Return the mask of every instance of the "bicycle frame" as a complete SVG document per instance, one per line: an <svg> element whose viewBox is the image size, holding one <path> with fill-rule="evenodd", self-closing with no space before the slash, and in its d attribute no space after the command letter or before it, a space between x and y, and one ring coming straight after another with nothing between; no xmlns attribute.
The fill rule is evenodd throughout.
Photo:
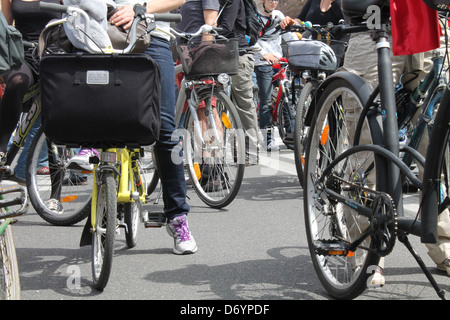
<svg viewBox="0 0 450 320"><path fill-rule="evenodd" d="M142 207L146 200L145 186L141 183L142 179L138 166L136 164L136 153L139 153L139 150L122 149L113 148L100 152L100 162L94 169L95 174L92 194L91 217L91 222L92 230L95 231L97 208L97 201L98 185L97 181L101 181L100 176L104 171L111 171L116 174L117 186L117 203L126 203L134 201L138 206L141 217L141 221L148 221L146 216L148 213ZM120 171L116 168L120 166Z"/></svg>
<svg viewBox="0 0 450 320"><path fill-rule="evenodd" d="M279 64L273 65L273 68L280 70L274 74L272 78L273 83L279 80L278 90L276 99L275 104L275 108L272 109L272 114L273 124L276 125L278 124L278 119L277 115L279 106L280 106L280 102L283 97L285 103L289 103L289 96L285 93L289 92L289 87L291 84L291 80L287 78L286 72L287 66L287 60L283 57ZM295 105L295 100L291 103ZM295 96L293 93L293 100Z"/></svg>

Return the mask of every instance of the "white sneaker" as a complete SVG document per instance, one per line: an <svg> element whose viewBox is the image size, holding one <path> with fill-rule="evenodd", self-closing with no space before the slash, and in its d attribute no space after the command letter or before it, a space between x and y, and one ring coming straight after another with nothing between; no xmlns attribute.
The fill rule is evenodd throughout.
<svg viewBox="0 0 450 320"><path fill-rule="evenodd" d="M442 263L437 265L438 270L442 271L447 272L447 275L450 276L450 258L446 258Z"/></svg>
<svg viewBox="0 0 450 320"><path fill-rule="evenodd" d="M271 141L267 146L267 151L279 151L280 148L279 147L275 142L276 141Z"/></svg>
<svg viewBox="0 0 450 320"><path fill-rule="evenodd" d="M385 285L385 278L382 273L382 269L381 267L377 267L377 269L373 275L371 279L370 286L373 287L377 288L381 287Z"/></svg>
<svg viewBox="0 0 450 320"><path fill-rule="evenodd" d="M94 149L88 149L84 148L79 151L77 155L73 157L69 160L67 165L67 169L80 170L92 171L95 165L89 162L89 158L95 156L99 156L96 150Z"/></svg>
<svg viewBox="0 0 450 320"><path fill-rule="evenodd" d="M53 198L46 201L45 204L46 205L48 209L57 214L63 214L64 211L62 206L60 202L56 199L53 199Z"/></svg>
<svg viewBox="0 0 450 320"><path fill-rule="evenodd" d="M174 238L174 245L173 252L180 255L185 254L189 254L194 253L198 250L195 240L190 232L186 215L182 215L184 216L177 217L169 221L166 227L168 234Z"/></svg>

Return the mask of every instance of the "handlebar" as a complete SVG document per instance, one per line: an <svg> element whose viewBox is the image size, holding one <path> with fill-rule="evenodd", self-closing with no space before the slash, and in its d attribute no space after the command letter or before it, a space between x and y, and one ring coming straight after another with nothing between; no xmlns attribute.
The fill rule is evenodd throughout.
<svg viewBox="0 0 450 320"><path fill-rule="evenodd" d="M72 23L75 29L81 29L78 24L74 24L73 19L78 16L82 19L83 30L81 30L84 36L84 43L90 53L102 53L106 52L117 53L129 53L133 48L137 39L137 27L140 21L145 21L148 27L146 31L150 31L157 27L153 24L157 21L170 22L179 22L183 19L180 14L164 13L151 13L153 14L146 13L146 8L141 5L137 4L134 7L135 16L130 31L129 44L125 49L121 50L110 48L100 48L95 45L93 45L89 39L90 29L90 21L89 16L83 9L73 6L44 2L40 1L40 9L53 12L66 13L67 17L64 18L52 23L52 25L63 23Z"/></svg>
<svg viewBox="0 0 450 320"><path fill-rule="evenodd" d="M304 35L310 35L317 36L318 34L322 34L341 35L348 34L365 31L369 30L367 24L354 25L344 24L339 24L335 25L332 23L325 25L315 25L308 22L304 22L306 23L287 26L284 31L289 32L297 32L304 33Z"/></svg>
<svg viewBox="0 0 450 320"><path fill-rule="evenodd" d="M207 24L203 24L197 31L193 33L181 32L171 28L170 31L174 36L185 39L186 40L190 40L194 38L199 37L207 33L211 34L222 39L227 39L217 33L222 30L222 28L216 27Z"/></svg>

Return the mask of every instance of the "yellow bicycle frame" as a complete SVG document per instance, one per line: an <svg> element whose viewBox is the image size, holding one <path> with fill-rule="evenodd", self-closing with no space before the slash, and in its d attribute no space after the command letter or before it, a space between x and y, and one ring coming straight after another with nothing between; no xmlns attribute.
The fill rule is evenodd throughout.
<svg viewBox="0 0 450 320"><path fill-rule="evenodd" d="M132 159L135 153L139 153L139 149L134 150L126 149L108 149L107 152L115 152L117 157L116 162L120 164L119 169L120 167L117 191L117 203L122 203L135 202L132 198L132 193L136 191L135 173L139 178L140 184L139 197L140 201L144 204L146 199L146 193L142 181L141 173L137 164L136 166L137 161ZM91 220L93 231L95 231L96 220L97 198L98 189L97 178L97 174L102 172L98 167L103 165L96 164L94 168L94 176L91 207Z"/></svg>

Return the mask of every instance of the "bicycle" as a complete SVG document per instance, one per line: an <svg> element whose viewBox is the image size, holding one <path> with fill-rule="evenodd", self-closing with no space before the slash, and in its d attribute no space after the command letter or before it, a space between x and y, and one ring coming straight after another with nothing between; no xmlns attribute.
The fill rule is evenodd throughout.
<svg viewBox="0 0 450 320"><path fill-rule="evenodd" d="M20 300L21 296L20 276L19 271L11 224L15 222L15 218L27 212L28 206L27 192L24 186L15 186L2 188L0 185L0 300Z"/></svg>
<svg viewBox="0 0 450 320"><path fill-rule="evenodd" d="M390 254L397 239L404 244L416 260L440 298L445 299L445 293L438 285L429 271L408 240L409 235L419 236L423 243L435 243L437 239L437 216L448 208L448 185L443 177L448 173L448 150L450 134L449 119L450 88L446 86L432 129L426 160L417 152L409 150L416 162L424 165L424 178L421 182L399 157L399 143L394 90L387 30L389 14L383 16L380 27L375 30L373 39L377 43L379 87L372 92L362 78L345 71L336 72L326 79L317 90L314 119L311 123L305 157L304 208L308 245L315 271L326 291L335 298L348 299L356 297L366 289L367 281L372 274L370 267L378 265L379 258ZM405 175L413 185L422 190L423 196L420 206L421 217L405 217L403 209L401 175ZM356 21L361 21L367 7L374 4L385 10L386 1L367 1L362 4L354 2L343 3L343 9L352 12ZM359 144L363 124L370 128L370 143ZM357 123L356 130L347 125ZM375 100L380 91L380 101Z"/></svg>
<svg viewBox="0 0 450 320"><path fill-rule="evenodd" d="M78 174L71 170L66 170L65 165L70 157L77 152L71 148L61 148L47 140L43 131L40 127L41 112L40 95L40 81L27 90L23 100L24 110L19 120L10 146L7 152L7 161L0 169L0 181L14 175L14 170L10 167L19 156L19 153L23 148L31 130L35 131L35 135L29 146L28 155L25 159L27 163L26 183L29 197L27 197L38 214L46 221L54 225L68 226L76 223L87 217L89 211L90 197L79 197L83 190L90 188L93 179L85 179L81 184ZM32 70L37 76L39 65L39 59L37 55L37 44L24 41L24 47L32 52L33 59ZM50 209L48 202L52 197L64 203L64 212L56 212ZM49 167L49 173L41 174L41 167ZM65 179L70 183L63 183ZM66 179L73 176L72 180Z"/></svg>
<svg viewBox="0 0 450 320"><path fill-rule="evenodd" d="M183 73L184 77L180 84L179 93L177 100L175 122L180 129L174 138L182 137L182 141L186 167L190 183L199 197L204 203L213 208L223 208L232 202L238 193L243 179L245 164L245 156L244 131L236 108L228 94L228 86L231 79L228 75L236 72L238 65L238 56L237 41L221 38L211 26L204 25L195 33L186 33L170 30L174 35L186 42L178 46L182 64L175 67L175 74ZM211 33L216 39L213 43L192 41L206 32ZM207 51L199 57L193 58L201 50ZM223 59L212 62L219 55Z"/></svg>
<svg viewBox="0 0 450 320"><path fill-rule="evenodd" d="M277 71L272 78L272 82L274 83L274 90L272 96L272 123L277 126L280 137L285 145L289 149L294 149L293 137L296 114L296 102L299 90L301 89L300 84L297 84L298 76L297 74L290 71L288 62L286 58L280 58L279 63L271 66ZM275 87L275 83L279 83L277 87Z"/></svg>
<svg viewBox="0 0 450 320"><path fill-rule="evenodd" d="M293 143L294 157L298 179L301 185L303 185L304 149L306 144L309 127L310 118L314 111L310 109L314 95L318 87L328 76L336 71L342 63L345 52L346 42L340 36L342 25L337 25L329 24L325 26L317 25L312 25L308 21L301 25L291 26L286 29L289 30L303 33L302 39L303 43L312 45L318 43L313 41L322 41L324 45L329 46L332 50L323 50L320 54L324 56L324 62L326 62L326 55L331 55L335 63L332 64L320 63L312 67L310 58L295 50L289 47L295 46L297 41L285 43L283 47L285 54L290 61L292 70L297 74L301 80L302 84L301 90L295 105L296 110L293 131ZM307 38L312 36L312 39Z"/></svg>
<svg viewBox="0 0 450 320"><path fill-rule="evenodd" d="M58 21L59 24L72 23L78 26L77 17L82 20L82 32L88 53L46 56L41 63L41 71L47 80L53 76L51 66L57 64L59 69L67 68L73 74L85 73L88 82L90 74L94 76L95 84L107 78L105 73L111 74L112 81L100 82L107 86L105 90L101 89L95 93L106 101L111 93L110 86L132 84L136 78L154 79L142 82L142 87L137 88L136 100L131 102L115 95L116 112L120 112L120 120L109 119L108 126L121 126L121 132L109 131L104 126L101 133L98 128L108 109L106 104L104 113L92 115L98 117L90 124L86 121L84 136L79 133L74 136L54 133L51 129L56 129L58 124L49 122L44 129L55 134L55 139L64 145L79 145L85 147L94 147L99 149L99 157L91 157L90 161L94 164L91 211L84 229L80 245L92 244L92 268L93 284L96 289L103 290L106 286L110 277L114 252L115 235L119 228L124 228L127 246L131 248L137 244L137 228L140 220L146 228L161 227L167 223L163 213L146 211L144 207L147 196L144 168L152 167L146 159L144 146L150 145L156 141L154 129L147 121L140 122L124 107L129 103L133 103L134 107L133 113L140 115L143 107L147 115L153 108L159 110L155 100L160 92L157 85L159 78L159 69L155 61L145 54L129 54L138 36L136 30L140 21L145 21L148 32L156 28L155 21L177 22L181 17L176 14L146 14L146 8L138 4L134 6L135 16L130 32L129 46L119 51L113 48L100 48L88 41L90 26L89 17L86 12L78 7L40 2L40 9L66 13L67 17ZM47 102L49 108L52 104L44 99L51 99L47 91L52 91L50 82L42 82L43 96L43 103ZM71 95L86 94L77 85L74 89L70 88ZM66 106L62 99L57 105L61 108ZM148 98L147 92L155 93L155 97ZM78 64L77 59L82 59L83 63ZM128 66L119 70L121 64ZM152 117L151 122L160 120ZM145 96L144 101L140 100L141 95ZM88 85L83 88L93 89ZM75 109L68 105L69 110ZM79 67L73 69L74 64Z"/></svg>

